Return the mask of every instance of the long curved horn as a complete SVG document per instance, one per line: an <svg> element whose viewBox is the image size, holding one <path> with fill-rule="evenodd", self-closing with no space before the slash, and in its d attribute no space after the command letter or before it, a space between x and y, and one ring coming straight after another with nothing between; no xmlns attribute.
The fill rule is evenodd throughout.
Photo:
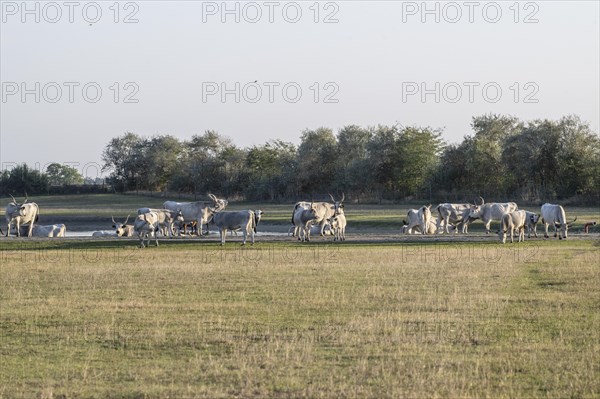
<svg viewBox="0 0 600 399"><path fill-rule="evenodd" d="M330 192L329 195L333 203L334 202L335 203L336 202L334 198Z"/></svg>
<svg viewBox="0 0 600 399"><path fill-rule="evenodd" d="M484 201L483 197L479 196L480 200L481 200L481 204L478 206L480 206L484 205L485 201Z"/></svg>
<svg viewBox="0 0 600 399"><path fill-rule="evenodd" d="M9 194L13 201L13 202L15 205L18 204L15 198L10 194Z"/></svg>
<svg viewBox="0 0 600 399"><path fill-rule="evenodd" d="M28 196L26 192L25 193L26 197L24 201L23 202L24 205L27 201L28 199Z"/></svg>
<svg viewBox="0 0 600 399"><path fill-rule="evenodd" d="M341 204L343 202L345 198L345 195L342 191L342 197L340 201Z"/></svg>
<svg viewBox="0 0 600 399"><path fill-rule="evenodd" d="M115 220L114 221L114 216L111 216L112 220L112 222L116 225L117 224Z"/></svg>
<svg viewBox="0 0 600 399"><path fill-rule="evenodd" d="M217 202L217 199L215 195L209 193L208 196L215 202Z"/></svg>
<svg viewBox="0 0 600 399"><path fill-rule="evenodd" d="M128 220L130 216L129 214L123 224L124 225L126 225Z"/></svg>
<svg viewBox="0 0 600 399"><path fill-rule="evenodd" d="M567 226L570 227L571 227L571 226L577 219L577 215L572 221L568 222L567 221Z"/></svg>

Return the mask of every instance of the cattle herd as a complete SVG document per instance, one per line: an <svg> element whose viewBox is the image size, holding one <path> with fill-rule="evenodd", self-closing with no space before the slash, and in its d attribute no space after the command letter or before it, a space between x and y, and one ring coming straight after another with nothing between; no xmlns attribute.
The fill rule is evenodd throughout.
<svg viewBox="0 0 600 399"><path fill-rule="evenodd" d="M567 231L575 219L568 223L562 206L547 203L541 206L541 213L519 210L516 203L486 203L482 197L478 203L440 203L433 211L438 214L432 216L431 205L409 210L401 228L401 233L426 235L459 233L467 234L469 225L479 218L484 224L486 233L490 233L491 221L497 221L501 224L497 233L501 242L505 243L508 235L512 244L514 235L518 235L518 242L523 242L526 228L530 239L532 232L537 238L537 224L541 220L545 228L544 237L548 238L548 226L554 225L554 237L567 238ZM190 231L199 235L208 234L209 224L216 225L220 234L220 242L223 246L228 232L236 233L242 230L244 246L249 234L253 245L258 225L264 212L260 210L225 211L228 201L209 194L210 201L183 202L165 201L162 209L144 207L138 209L133 224L128 224L130 215L121 223L112 218L112 232L101 231L92 233L94 237L110 236L117 237L131 237L137 234L141 247L148 246L152 237L158 247L158 236L171 237ZM346 220L344 209L344 194L338 201L329 193L332 202L299 201L295 204L292 212L290 234L301 241L310 241L311 230L323 236L329 234L334 236L334 241L345 241ZM30 237L65 237L66 226L62 224L44 226L37 224L40 210L36 203L28 201L28 196L19 204L11 194L12 202L6 206L7 237L11 234Z"/></svg>

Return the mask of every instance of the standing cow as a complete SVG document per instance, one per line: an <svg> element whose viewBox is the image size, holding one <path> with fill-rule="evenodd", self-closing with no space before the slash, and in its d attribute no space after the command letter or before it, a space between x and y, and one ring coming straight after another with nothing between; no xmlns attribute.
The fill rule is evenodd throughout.
<svg viewBox="0 0 600 399"><path fill-rule="evenodd" d="M514 212L505 213L501 218L501 224L500 229L498 232L499 237L502 244L506 243L506 237L508 232L510 232L510 240L512 244L513 242L514 231L517 231L519 235L518 242L524 241L524 232L526 221L526 215L525 211L512 211Z"/></svg>
<svg viewBox="0 0 600 399"><path fill-rule="evenodd" d="M185 223L196 221L198 225L200 235L203 235L203 226L206 225L207 233L208 235L208 222L211 215L209 208L212 208L214 212L222 211L228 205L228 201L223 199L218 198L212 194L209 195L213 202L204 201L188 202L181 203L173 201L167 201L163 203L163 208L173 211L181 210Z"/></svg>
<svg viewBox="0 0 600 399"><path fill-rule="evenodd" d="M159 219L159 230L163 236L171 238L173 237L175 233L174 230L176 225L182 225L184 222L184 218L183 214L180 209L174 211L166 209L140 208L137 210L137 214L140 215L145 213L152 212L156 213Z"/></svg>
<svg viewBox="0 0 600 399"><path fill-rule="evenodd" d="M252 246L254 243L254 237L257 230L257 226L263 214L262 210L224 211L216 212L211 207L210 211L213 218L210 218L210 222L215 224L219 228L221 243L222 247L225 243L226 234L228 230L233 230L242 229L243 235L243 241L242 245L246 245L247 235L250 234Z"/></svg>
<svg viewBox="0 0 600 399"><path fill-rule="evenodd" d="M317 216L316 208L312 202L308 209L300 207L296 209L294 213L292 218L292 222L295 226L295 230L294 234L299 238L297 239L303 242L310 241L311 227Z"/></svg>
<svg viewBox="0 0 600 399"><path fill-rule="evenodd" d="M334 241L345 241L345 231L347 223L346 219L345 214L342 213L333 217L330 221L331 228L333 229L334 235Z"/></svg>
<svg viewBox="0 0 600 399"><path fill-rule="evenodd" d="M537 225L541 218L541 215L533 212L525 211L526 217L526 223L525 223L527 230L528 234L528 238L531 238L531 234L533 231L535 238L539 237L537 235Z"/></svg>
<svg viewBox="0 0 600 399"><path fill-rule="evenodd" d="M462 233L466 234L468 231L468 224L473 220L469 218L470 209L473 205L469 203L441 203L436 208L438 213L437 224L437 230L449 234L449 227L452 226L456 234L458 231L458 226L462 224Z"/></svg>
<svg viewBox="0 0 600 399"><path fill-rule="evenodd" d="M565 213L564 208L560 205L546 203L541 206L541 212L542 222L545 228L545 232L544 237L547 238L549 237L548 232L548 228L549 224L553 224L555 229L554 237L558 237L560 239L567 238L568 235L567 232L572 223L576 221L577 217L571 222L567 222ZM560 227L561 232L560 236L558 233L558 229Z"/></svg>
<svg viewBox="0 0 600 399"><path fill-rule="evenodd" d="M325 235L324 231L329 219L334 216L344 212L343 208L344 208L343 202L345 198L344 192L341 198L338 202L330 193L329 195L333 203L325 202L313 202L301 201L295 204L292 216L292 223L295 227L293 237L298 236L299 230L304 226L299 226L294 223L294 214L300 209L305 209L314 208L316 216L312 223L319 225L319 231L321 236Z"/></svg>
<svg viewBox="0 0 600 399"><path fill-rule="evenodd" d="M158 215L154 212L148 212L137 216L134 222L134 231L137 233L140 240L140 247L143 248L149 245L150 238L154 236L155 240L156 246L159 246L157 237L157 233L159 228L159 219ZM146 245L144 245L144 239L146 239Z"/></svg>
<svg viewBox="0 0 600 399"><path fill-rule="evenodd" d="M16 236L20 237L20 226L28 224L29 226L27 236L31 238L34 223L38 221L39 213L39 208L37 204L33 202L27 203L28 197L26 193L26 197L23 203L19 204L12 195L10 195L14 202L7 204L5 216L7 223L7 229L6 236L10 235L11 227L14 224L16 232Z"/></svg>
<svg viewBox="0 0 600 399"><path fill-rule="evenodd" d="M481 205L472 205L468 216L473 219L480 219L485 223L486 234L490 234L490 227L492 220L498 220L499 222L504 214L516 211L518 208L517 204L513 202L503 203L485 203L484 199L480 197L481 201Z"/></svg>

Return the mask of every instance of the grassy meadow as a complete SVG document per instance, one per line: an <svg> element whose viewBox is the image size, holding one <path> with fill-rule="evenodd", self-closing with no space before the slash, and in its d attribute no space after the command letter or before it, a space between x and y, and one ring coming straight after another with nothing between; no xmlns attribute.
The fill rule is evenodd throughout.
<svg viewBox="0 0 600 399"><path fill-rule="evenodd" d="M112 240L102 242L77 240L31 242L5 239L2 244L0 278L0 398L46 398L111 397L115 398L270 397L439 397L504 398L527 397L557 398L572 397L592 398L600 396L600 347L599 242L550 240L503 246L495 243L389 244L334 245L323 243L301 246L294 243L259 243L247 249L232 243L221 249L212 243L170 242L144 250Z"/></svg>
<svg viewBox="0 0 600 399"><path fill-rule="evenodd" d="M140 250L135 239L124 240L0 238L0 398L286 398L290 397L431 398L600 398L600 243L598 234L576 235L585 220L600 220L597 208L567 209L569 219L579 216L569 240L527 240L524 244L500 245L495 238L481 239L482 223L473 224L476 240L439 242L414 237L413 242L397 242L399 222L409 206L347 204L350 238L342 244L319 238L305 245L283 238L243 248L235 238L222 249L213 240L161 240L160 246ZM41 207L41 218L93 218L124 217L140 206L161 206L163 198L114 195L33 198ZM265 224L288 225L291 205L230 204L231 209L260 208L266 211ZM358 232L380 229L390 240L360 240Z"/></svg>

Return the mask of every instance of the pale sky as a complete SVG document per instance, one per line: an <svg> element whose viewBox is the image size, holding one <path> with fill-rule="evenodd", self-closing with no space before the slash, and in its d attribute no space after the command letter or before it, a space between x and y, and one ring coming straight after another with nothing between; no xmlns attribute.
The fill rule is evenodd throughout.
<svg viewBox="0 0 600 399"><path fill-rule="evenodd" d="M242 147L277 139L299 143L300 131L325 126L335 130L350 124L365 126L395 123L443 128L446 141L457 142L470 132L470 117L487 113L510 114L523 120L556 119L568 114L577 114L597 132L600 124L599 2L538 1L534 2L373 2L369 1L305 2L234 2L166 1L104 2L37 2L1 1L0 74L2 89L0 106L1 162L3 170L23 162L41 167L53 161L76 166L85 176L94 177L105 145L111 138L129 131L142 135L171 134L183 140L212 128Z"/></svg>

